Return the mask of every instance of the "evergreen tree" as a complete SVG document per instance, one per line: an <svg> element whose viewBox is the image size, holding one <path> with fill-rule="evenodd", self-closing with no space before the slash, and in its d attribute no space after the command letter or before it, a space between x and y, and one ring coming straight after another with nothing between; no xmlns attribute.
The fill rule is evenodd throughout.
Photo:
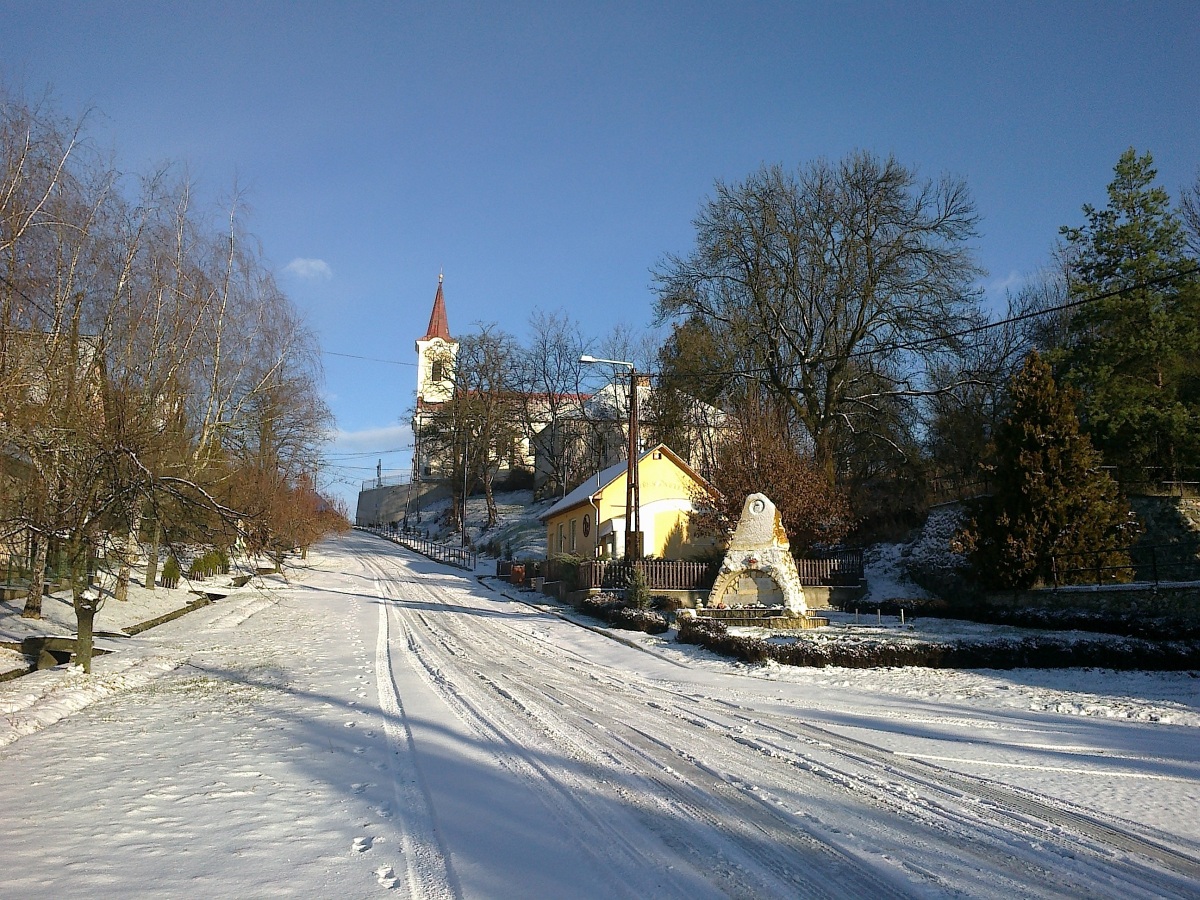
<svg viewBox="0 0 1200 900"><path fill-rule="evenodd" d="M1075 391L1057 387L1049 367L1034 351L1010 383L1010 413L996 430L992 459L993 494L976 502L973 518L963 536L980 579L989 587L1023 588L1053 581L1089 580L1099 564L1108 580L1129 581L1131 569L1110 568L1130 565L1125 551L1140 529L1112 479L1101 467L1101 458L1079 426L1075 410Z"/></svg>
<svg viewBox="0 0 1200 900"><path fill-rule="evenodd" d="M1117 162L1106 208L1082 207L1088 224L1061 229L1068 245L1070 290L1075 300L1122 292L1079 307L1070 322L1066 342L1053 359L1064 380L1081 391L1080 411L1085 427L1108 464L1120 467L1122 479L1169 478L1180 470L1200 465L1200 356L1200 283L1195 276L1175 277L1196 265L1187 255L1186 234L1165 190L1154 184L1156 176L1149 153L1139 157L1131 147Z"/></svg>

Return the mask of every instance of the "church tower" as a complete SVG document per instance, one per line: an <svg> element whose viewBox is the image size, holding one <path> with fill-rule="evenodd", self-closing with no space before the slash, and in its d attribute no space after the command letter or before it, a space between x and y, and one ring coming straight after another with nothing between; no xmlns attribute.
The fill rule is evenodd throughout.
<svg viewBox="0 0 1200 900"><path fill-rule="evenodd" d="M443 276L439 274L438 285L426 334L415 342L418 356L417 381L417 409L424 405L441 403L451 399L453 392L453 371L459 343L450 336L442 286Z"/></svg>

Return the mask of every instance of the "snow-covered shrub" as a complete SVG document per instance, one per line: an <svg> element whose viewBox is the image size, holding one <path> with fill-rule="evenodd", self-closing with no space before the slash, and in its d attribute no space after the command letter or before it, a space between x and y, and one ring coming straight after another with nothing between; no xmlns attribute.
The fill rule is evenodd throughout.
<svg viewBox="0 0 1200 900"><path fill-rule="evenodd" d="M615 611L608 620L614 627L651 634L660 634L665 632L670 628L665 616L652 610L626 607Z"/></svg>
<svg viewBox="0 0 1200 900"><path fill-rule="evenodd" d="M580 603L580 609L587 614L619 628L653 634L665 633L669 628L668 620L660 613L645 609L631 608L627 602L607 593L584 598Z"/></svg>
<svg viewBox="0 0 1200 900"><path fill-rule="evenodd" d="M692 618L680 621L678 639L748 663L774 662L793 666L863 668L918 666L932 668L1039 668L1096 667L1129 670L1153 670L1174 671L1194 669L1200 664L1200 641L1169 641L1081 639L1064 635L1002 637L990 640L921 641L899 641L885 637L846 635L801 637L788 641L767 641L757 637L729 634L723 623L712 619Z"/></svg>
<svg viewBox="0 0 1200 900"><path fill-rule="evenodd" d="M903 572L912 582L949 601L953 602L974 597L978 589L969 579L969 561L958 545L958 537L967 521L967 513L962 504L952 504L932 509L918 537L901 552Z"/></svg>
<svg viewBox="0 0 1200 900"><path fill-rule="evenodd" d="M655 595L651 597L651 608L664 613L673 613L681 609L683 605L683 601L678 596L664 595Z"/></svg>
<svg viewBox="0 0 1200 900"><path fill-rule="evenodd" d="M624 601L610 594L602 593L587 597L580 601L579 607L584 613L606 621L609 614L624 607Z"/></svg>

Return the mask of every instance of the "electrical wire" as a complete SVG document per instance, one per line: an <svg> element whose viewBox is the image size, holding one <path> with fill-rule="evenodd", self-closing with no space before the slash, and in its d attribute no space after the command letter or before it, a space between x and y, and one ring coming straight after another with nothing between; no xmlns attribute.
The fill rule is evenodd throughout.
<svg viewBox="0 0 1200 900"><path fill-rule="evenodd" d="M1026 312L941 335L907 342L865 348L841 355L820 357L804 360L780 368L792 370L805 366L814 366L845 359L868 357L873 355L911 350L968 336L1019 322L1068 310L1124 295L1135 291L1164 285L1200 273L1200 264L1168 275L1086 297L1079 298L1044 308ZM763 374L772 371L771 367L763 366L730 370L704 372L705 377L730 377ZM652 376L662 376L661 372L640 373Z"/></svg>
<svg viewBox="0 0 1200 900"><path fill-rule="evenodd" d="M321 354L328 356L332 356L394 365L412 367L416 367L417 363L409 361L403 361L386 359L357 355L321 349Z"/></svg>

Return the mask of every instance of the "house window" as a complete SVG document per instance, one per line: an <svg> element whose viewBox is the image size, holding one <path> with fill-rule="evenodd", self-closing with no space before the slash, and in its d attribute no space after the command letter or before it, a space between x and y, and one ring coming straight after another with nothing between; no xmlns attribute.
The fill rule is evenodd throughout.
<svg viewBox="0 0 1200 900"><path fill-rule="evenodd" d="M561 555L565 550L565 524L560 523L558 527L558 550Z"/></svg>
<svg viewBox="0 0 1200 900"><path fill-rule="evenodd" d="M577 520L573 518L570 522L570 550L573 554L577 547Z"/></svg>

